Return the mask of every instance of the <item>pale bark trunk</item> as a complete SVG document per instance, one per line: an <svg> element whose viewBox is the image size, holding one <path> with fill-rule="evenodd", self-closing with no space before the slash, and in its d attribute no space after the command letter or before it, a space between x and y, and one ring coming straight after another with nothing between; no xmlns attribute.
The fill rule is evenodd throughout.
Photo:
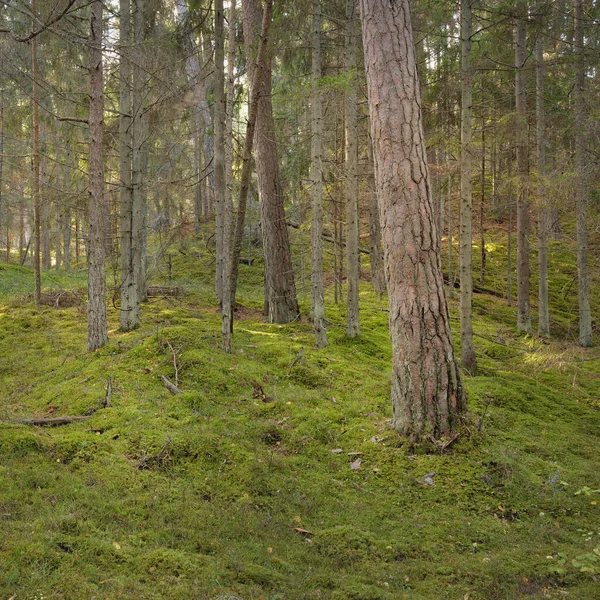
<svg viewBox="0 0 600 600"><path fill-rule="evenodd" d="M383 235L387 283L390 305L390 329L393 355L392 400L394 413L393 426L407 434L419 436L427 431L440 436L455 427L466 403L459 370L454 354L440 258L440 247L428 174L419 91L408 0L360 0L368 94L375 159L378 195Z"/></svg>
<svg viewBox="0 0 600 600"><path fill-rule="evenodd" d="M357 165L358 157L357 85L356 78L357 17L356 12L356 0L346 0L346 36L345 69L352 79L346 91L345 106L345 124L346 132L345 136L346 188L346 254L347 272L346 321L346 336L351 338L357 337L360 333L359 312L359 281L360 275L359 234L358 185Z"/></svg>
<svg viewBox="0 0 600 600"><path fill-rule="evenodd" d="M87 308L88 328L88 351L94 351L108 342L107 323L105 269L105 250L104 239L105 231L106 199L104 191L103 148L103 71L102 48L102 19L103 5L101 0L94 0L91 4L90 67L89 135L89 192L88 215L88 304Z"/></svg>
<svg viewBox="0 0 600 600"><path fill-rule="evenodd" d="M527 58L526 36L527 2L523 0L517 0L516 8L517 12L515 59L516 131L517 170L518 174L517 221L517 330L531 333L530 300L529 290L530 280L529 241L530 225L529 220L529 180L528 165L526 75L525 66Z"/></svg>
<svg viewBox="0 0 600 600"><path fill-rule="evenodd" d="M217 301L221 305L223 297L223 279L225 275L224 264L225 249L224 244L225 179L225 114L224 91L224 19L223 0L215 0L215 50L214 55L215 65L214 88L214 171L215 193L214 204L215 208L216 246L216 257L215 288Z"/></svg>
<svg viewBox="0 0 600 600"><path fill-rule="evenodd" d="M254 59L262 12L258 0L244 0L242 4L244 35L252 85L258 89L259 99L255 145L255 160L258 178L260 212L265 268L265 291L268 307L269 322L286 323L296 320L299 316L299 309L297 300L283 197L280 181L271 97L272 89L270 60L266 60L264 65L258 68L258 77L254 76Z"/></svg>
<svg viewBox="0 0 600 600"><path fill-rule="evenodd" d="M459 262L460 284L460 318L461 332L460 355L462 368L471 374L475 374L477 369L476 358L473 343L472 310L472 197L472 83L473 74L471 66L472 26L472 0L462 0L461 7L461 139L460 166L461 170L460 187L460 245Z"/></svg>
<svg viewBox="0 0 600 600"><path fill-rule="evenodd" d="M40 218L40 172L39 149L39 95L37 49L37 36L34 36L31 42L32 74L32 93L33 115L33 181L32 190L34 209L34 250L33 257L35 290L34 295L36 306L41 306L41 255ZM31 13L36 15L36 0L32 0ZM35 30L36 25L34 22L31 28Z"/></svg>
<svg viewBox="0 0 600 600"><path fill-rule="evenodd" d="M132 79L132 209L131 228L133 275L137 298L133 300L138 304L146 299L146 233L145 229L146 221L146 190L147 128L146 117L144 113L144 92L146 77L144 69L145 8L145 0L134 0L133 23L133 33L135 50L132 54L133 58Z"/></svg>
<svg viewBox="0 0 600 600"><path fill-rule="evenodd" d="M579 344L584 347L590 347L594 345L592 326L590 302L590 287L588 267L588 255L586 157L585 158L587 137L586 130L586 113L584 96L585 80L584 36L583 25L583 0L574 0L574 29L576 64L576 72L574 93L575 99L575 168L577 176L576 204L577 222L577 250L579 322Z"/></svg>
<svg viewBox="0 0 600 600"><path fill-rule="evenodd" d="M131 331L140 325L140 307L136 277L138 270L134 267L135 243L133 227L133 211L134 207L133 196L132 167L133 140L132 97L131 34L131 0L120 0L120 46L119 135L120 204L120 234L121 302L120 325L122 331Z"/></svg>
<svg viewBox="0 0 600 600"><path fill-rule="evenodd" d="M543 36L540 31L536 43L536 133L538 184L538 240L539 290L538 299L539 303L538 332L541 337L550 337L548 283L548 234L550 217L549 212L549 204L546 198L545 183L546 159L545 108L544 94L545 70L543 52Z"/></svg>
<svg viewBox="0 0 600 600"><path fill-rule="evenodd" d="M311 243L312 247L311 282L311 305L316 347L323 348L328 344L325 318L323 268L323 213L322 198L323 194L322 151L323 122L322 105L322 94L318 84L322 76L321 61L321 0L313 0L312 31L312 79L311 102L311 168L310 172L311 182L312 218Z"/></svg>
<svg viewBox="0 0 600 600"><path fill-rule="evenodd" d="M222 286L222 338L224 351L231 354L231 319L232 309L231 286L231 243L233 202L233 129L234 93L235 78L234 73L235 49L236 0L230 0L228 48L227 94L226 109L225 155L225 187L223 233L223 263Z"/></svg>
<svg viewBox="0 0 600 600"><path fill-rule="evenodd" d="M369 136L368 147L369 162L373 170L372 174L373 180L370 182L368 190L369 216L370 236L369 234L370 246L369 250L372 279L372 286L374 291L381 297L386 291L385 284L385 275L383 265L383 253L381 245L381 228L375 187L374 174L375 169L372 142Z"/></svg>

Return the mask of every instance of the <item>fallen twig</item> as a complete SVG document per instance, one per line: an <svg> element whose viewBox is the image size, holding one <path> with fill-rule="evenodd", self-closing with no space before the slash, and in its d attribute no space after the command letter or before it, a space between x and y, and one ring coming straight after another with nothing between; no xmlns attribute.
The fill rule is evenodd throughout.
<svg viewBox="0 0 600 600"><path fill-rule="evenodd" d="M173 362L175 373L175 386L178 387L179 385L179 372L177 360L177 355L175 350L169 340L166 343L171 351L173 358Z"/></svg>
<svg viewBox="0 0 600 600"><path fill-rule="evenodd" d="M109 376L107 380L106 393L103 405L104 408L110 407L112 406L111 402L112 392L112 378Z"/></svg>
<svg viewBox="0 0 600 600"><path fill-rule="evenodd" d="M4 420L0 422L7 423L20 424L38 426L56 426L63 425L78 421L89 419L91 415L85 416L67 416L48 418L32 418L26 419Z"/></svg>
<svg viewBox="0 0 600 600"><path fill-rule="evenodd" d="M183 393L181 389L175 385L164 376L161 376L161 379L164 385L171 393L175 395Z"/></svg>

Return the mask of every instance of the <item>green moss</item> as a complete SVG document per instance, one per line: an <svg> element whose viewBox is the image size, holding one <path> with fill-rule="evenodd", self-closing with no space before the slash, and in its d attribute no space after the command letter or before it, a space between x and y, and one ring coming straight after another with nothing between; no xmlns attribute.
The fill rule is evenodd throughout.
<svg viewBox="0 0 600 600"><path fill-rule="evenodd" d="M142 328L126 334L118 332L118 311L109 307L111 343L91 356L85 353L85 316L76 308L35 310L28 298L12 298L9 291L31 292L31 272L13 267L4 268L0 290L1 418L7 420L35 415L83 415L95 409L90 419L51 429L3 423L0 438L0 565L0 588L8 597L74 600L91 597L188 599L192 597L407 599L544 597L564 591L574 598L594 598L596 583L569 563L563 573L555 571L559 552L571 558L592 552L597 543L597 501L577 490L600 488L597 432L600 425L600 353L573 347L573 294L560 291L573 271L573 248L556 243L552 250L566 267L551 283L553 327L563 337L547 343L515 332L516 310L498 297L475 294L475 343L480 369L478 377L465 377L470 413L459 438L442 454L432 445L414 450L390 428L390 348L386 302L361 287L361 337L349 341L344 336L345 308L327 297L330 346L314 350L310 323L305 320L285 326L267 324L261 314L262 265L244 266L233 354L220 351L220 318L213 299L211 257L199 240L188 240L172 255L172 283L187 289L186 297L170 302L159 300L144 306ZM492 232L487 285L500 294L504 291L506 258L501 232ZM175 381L176 371L168 341L175 352L181 395L173 396L162 385L161 374ZM57 274L52 287L81 287L82 275ZM107 377L113 381L112 408L103 408ZM166 265L159 265L158 281L168 284ZM433 470L433 486L422 484L422 477Z"/></svg>

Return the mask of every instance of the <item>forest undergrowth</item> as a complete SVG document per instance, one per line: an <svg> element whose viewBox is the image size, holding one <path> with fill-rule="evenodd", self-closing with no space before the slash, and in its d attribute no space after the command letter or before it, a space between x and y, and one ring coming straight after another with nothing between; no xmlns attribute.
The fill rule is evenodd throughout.
<svg viewBox="0 0 600 600"><path fill-rule="evenodd" d="M183 287L186 296L152 298L142 307L143 327L131 333L118 332L118 308L110 305L110 344L91 355L85 352L85 308L75 293L69 301L35 309L30 294L33 282L30 270L0 264L0 575L0 600L160 599L333 600L570 598L584 600L600 597L600 350L577 348L575 261L571 249L559 241L551 245L556 269L551 275L552 341L516 333L516 310L505 301L506 247L489 242L485 289L494 293L474 295L474 328L479 374L465 377L470 413L456 437L410 445L391 430L390 367L387 302L371 292L367 280L361 286L361 337L349 341L344 336L344 306L326 298L330 345L315 351L311 324L306 317L291 325L269 325L262 315L262 264L242 265L233 354L220 350L220 317L212 295L212 258L199 241L185 240L170 252L170 279L164 266L154 275L155 283ZM82 290L85 272L48 274L44 289ZM68 415L90 418L58 427L38 427L8 421ZM162 375L184 391L174 396L163 386ZM451 301L452 322L458 339L457 303ZM594 314L599 314L599 285L594 281ZM308 313L307 296L299 289L303 315ZM109 379L113 389L106 407Z"/></svg>

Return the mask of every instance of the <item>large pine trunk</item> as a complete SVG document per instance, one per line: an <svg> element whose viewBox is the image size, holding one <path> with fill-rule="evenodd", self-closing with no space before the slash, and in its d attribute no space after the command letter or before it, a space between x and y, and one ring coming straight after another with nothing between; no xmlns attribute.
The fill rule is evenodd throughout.
<svg viewBox="0 0 600 600"><path fill-rule="evenodd" d="M444 434L456 426L458 417L466 405L461 379L453 347L440 258L440 246L428 174L419 89L408 0L360 0L368 94L375 159L377 188L383 236L386 273L390 307L390 327L393 355L392 390L393 426L403 432L417 437L427 432L437 435Z"/></svg>
<svg viewBox="0 0 600 600"><path fill-rule="evenodd" d="M291 322L298 318L299 313L284 206L284 200L280 180L271 97L272 89L270 59L258 69L258 76L254 76L254 60L262 18L262 11L258 0L243 0L243 26L250 80L257 88L259 96L255 138L255 160L258 178L259 199L265 268L265 278L267 313L270 322L283 323Z"/></svg>

